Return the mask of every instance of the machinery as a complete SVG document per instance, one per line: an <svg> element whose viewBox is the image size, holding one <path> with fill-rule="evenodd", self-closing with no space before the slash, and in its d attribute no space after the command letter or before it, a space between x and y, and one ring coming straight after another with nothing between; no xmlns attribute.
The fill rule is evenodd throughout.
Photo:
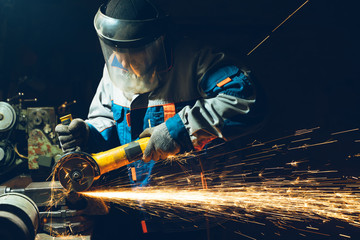
<svg viewBox="0 0 360 240"><path fill-rule="evenodd" d="M55 109L52 107L28 107L29 102L36 102L38 99L23 99L24 94L20 93L14 97L7 100L9 102L0 102L0 183L8 180L16 175L26 172L30 172L34 181L45 181L51 172L55 161L61 156L62 152L60 147L54 130L57 123Z"/></svg>
<svg viewBox="0 0 360 240"><path fill-rule="evenodd" d="M16 113L13 107L9 104L5 102L0 102L0 132L6 132L10 130L15 125L16 121Z"/></svg>
<svg viewBox="0 0 360 240"><path fill-rule="evenodd" d="M141 159L144 151L150 138L148 136L147 138L143 138L120 147L114 148L107 151L94 154L89 154L82 152L71 152L66 154L61 157L54 170L56 176L64 188L71 191L80 192L88 190L93 185L94 181L98 180L100 176L113 170L117 169L140 159Z"/></svg>
<svg viewBox="0 0 360 240"><path fill-rule="evenodd" d="M15 239L34 240L36 233L48 234L53 236L85 233L91 231L92 223L91 215L103 215L108 213L107 205L95 201L82 199L78 195L70 194L62 186L59 182L47 181L52 171L56 161L60 158L63 153L60 147L54 130L57 123L57 114L54 107L33 107L34 103L30 108L29 102L36 102L36 99L22 99L24 94L20 93L4 102L0 101L0 239L9 240ZM61 107L62 112L66 112L68 104L64 103Z"/></svg>
<svg viewBox="0 0 360 240"><path fill-rule="evenodd" d="M9 239L19 239L30 240L34 239L38 229L40 219L38 207L36 205L30 198L23 194L15 193L9 193L0 195L0 221L1 229L6 230L0 232L0 238L8 240Z"/></svg>
<svg viewBox="0 0 360 240"><path fill-rule="evenodd" d="M0 235L0 239L25 239L33 240L38 233L47 234L51 236L85 234L92 231L93 215L104 215L108 213L108 206L100 200L82 198L77 192L86 191L104 174L133 162L141 158L148 142L149 138L145 138L107 151L95 154L89 154L82 152L72 152L64 155L58 143L54 129L57 123L55 109L51 107L26 107L22 98L23 93L5 102L0 102ZM46 181L52 171L60 181ZM61 118L64 125L70 120ZM28 179L21 178L26 175ZM31 177L26 174L30 173Z"/></svg>
<svg viewBox="0 0 360 240"><path fill-rule="evenodd" d="M18 107L10 104L6 102L0 102L0 182L9 179L13 172L19 169L23 169L26 162L23 158L19 157L18 152L20 142L15 142L16 135L21 135L21 132L25 133L25 128L23 127L24 117L22 117L26 114L21 114ZM27 140L23 137L23 143Z"/></svg>
<svg viewBox="0 0 360 240"><path fill-rule="evenodd" d="M50 236L85 234L92 232L93 220L91 216L98 215L103 215L108 213L108 207L103 201L99 200L85 199L76 194L69 195L59 182L37 182L25 183L25 187L18 187L0 186L0 239L9 240L18 239L31 240L35 239L35 235L40 233L47 235L52 239ZM14 182L27 181L26 177L19 176L17 180L7 183L11 186Z"/></svg>

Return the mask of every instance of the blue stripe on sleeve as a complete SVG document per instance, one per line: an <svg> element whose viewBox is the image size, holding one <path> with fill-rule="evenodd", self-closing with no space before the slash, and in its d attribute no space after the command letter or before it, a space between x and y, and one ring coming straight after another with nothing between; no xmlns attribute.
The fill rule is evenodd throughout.
<svg viewBox="0 0 360 240"><path fill-rule="evenodd" d="M181 150L184 151L189 151L193 149L193 146L190 140L189 134L188 133L179 115L177 113L175 116L168 119L165 123L172 138L181 146Z"/></svg>

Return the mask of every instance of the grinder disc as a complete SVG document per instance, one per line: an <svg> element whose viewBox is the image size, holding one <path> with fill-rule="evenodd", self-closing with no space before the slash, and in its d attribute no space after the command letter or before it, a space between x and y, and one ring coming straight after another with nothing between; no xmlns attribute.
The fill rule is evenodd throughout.
<svg viewBox="0 0 360 240"><path fill-rule="evenodd" d="M61 184L64 188L71 191L80 192L88 190L91 186L94 181L94 178L99 175L99 168L97 164L93 158L88 154L81 152L70 152L70 153L63 155L60 159L55 169L57 177Z"/></svg>

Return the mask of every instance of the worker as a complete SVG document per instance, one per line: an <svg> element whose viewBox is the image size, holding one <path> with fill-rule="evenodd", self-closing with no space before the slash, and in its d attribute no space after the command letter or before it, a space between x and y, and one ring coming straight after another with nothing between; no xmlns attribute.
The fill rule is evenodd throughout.
<svg viewBox="0 0 360 240"><path fill-rule="evenodd" d="M143 187L151 184L151 176L158 161L179 153L201 150L209 143L215 139L231 140L249 134L259 128L263 119L262 105L249 70L239 65L223 52L188 39L173 38L169 33L169 16L148 0L110 0L99 8L94 20L94 24L100 43L105 61L103 75L91 104L87 120L75 119L68 125L58 125L56 129L63 151L68 152L80 149L87 152L99 152L125 144L144 137L150 137L142 159L127 166L130 184L134 187ZM147 231L151 231L148 226Z"/></svg>

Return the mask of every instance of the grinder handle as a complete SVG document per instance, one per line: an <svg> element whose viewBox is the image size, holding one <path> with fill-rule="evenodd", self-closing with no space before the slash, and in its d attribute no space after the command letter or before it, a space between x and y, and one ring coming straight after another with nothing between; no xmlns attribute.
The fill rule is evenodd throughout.
<svg viewBox="0 0 360 240"><path fill-rule="evenodd" d="M60 120L63 125L69 125L70 123L73 119L72 120L72 116L73 115L70 114L66 115L62 117L60 117Z"/></svg>
<svg viewBox="0 0 360 240"><path fill-rule="evenodd" d="M91 155L97 163L100 169L100 173L101 175L124 166L141 159L144 151L149 141L150 137L146 137L135 141L128 144L111 149L110 150L94 154Z"/></svg>

